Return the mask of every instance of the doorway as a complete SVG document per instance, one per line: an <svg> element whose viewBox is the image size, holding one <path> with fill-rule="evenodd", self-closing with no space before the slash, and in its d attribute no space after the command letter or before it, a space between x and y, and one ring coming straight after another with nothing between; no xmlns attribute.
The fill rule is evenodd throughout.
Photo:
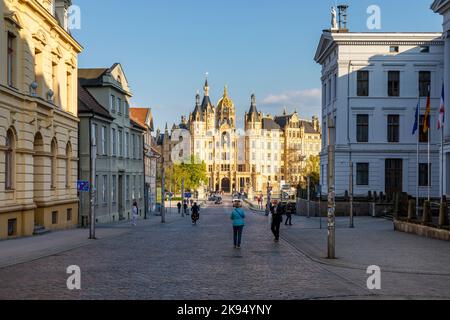
<svg viewBox="0 0 450 320"><path fill-rule="evenodd" d="M385 159L385 190L386 194L400 193L403 192L403 160L399 159Z"/></svg>
<svg viewBox="0 0 450 320"><path fill-rule="evenodd" d="M221 187L221 191L225 193L231 193L231 182L229 178L225 178L222 180Z"/></svg>
<svg viewBox="0 0 450 320"><path fill-rule="evenodd" d="M119 175L118 180L118 207L119 221L123 220L124 219L124 215L123 196L123 175Z"/></svg>

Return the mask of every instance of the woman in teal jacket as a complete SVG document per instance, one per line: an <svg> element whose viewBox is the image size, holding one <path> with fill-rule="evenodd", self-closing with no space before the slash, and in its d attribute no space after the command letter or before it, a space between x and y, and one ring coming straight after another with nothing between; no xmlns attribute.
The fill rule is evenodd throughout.
<svg viewBox="0 0 450 320"><path fill-rule="evenodd" d="M234 248L236 249L240 249L241 247L241 243L243 231L245 224L245 213L243 209L242 210L242 205L241 201L235 201L234 204L234 208L231 215L231 219L233 222L234 244Z"/></svg>

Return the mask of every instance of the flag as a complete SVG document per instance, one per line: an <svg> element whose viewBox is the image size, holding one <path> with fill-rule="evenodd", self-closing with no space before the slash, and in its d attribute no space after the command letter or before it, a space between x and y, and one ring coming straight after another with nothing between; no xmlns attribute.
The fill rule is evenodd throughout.
<svg viewBox="0 0 450 320"><path fill-rule="evenodd" d="M414 136L418 130L419 128L419 117L420 103L420 99L418 103L419 104L417 104L415 116L415 121L413 129L413 131L412 135Z"/></svg>
<svg viewBox="0 0 450 320"><path fill-rule="evenodd" d="M444 98L445 94L444 85L443 83L442 90L440 106L440 109L438 123L438 130L439 130L444 126L445 120L445 100Z"/></svg>
<svg viewBox="0 0 450 320"><path fill-rule="evenodd" d="M431 96L430 89L429 87L428 92L427 101L426 110L424 118L423 132L424 134L428 134L430 127L430 123L431 105Z"/></svg>

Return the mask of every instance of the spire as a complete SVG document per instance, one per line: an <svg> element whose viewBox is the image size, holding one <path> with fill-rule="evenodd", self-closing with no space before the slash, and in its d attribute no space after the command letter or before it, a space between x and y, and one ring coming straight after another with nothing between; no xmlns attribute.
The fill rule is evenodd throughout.
<svg viewBox="0 0 450 320"><path fill-rule="evenodd" d="M203 121L203 112L202 108L200 104L200 96L197 92L196 96L196 100L195 107L194 111L192 115L193 119L193 121Z"/></svg>
<svg viewBox="0 0 450 320"><path fill-rule="evenodd" d="M209 96L209 89L208 78L206 77L204 88L204 94L205 96Z"/></svg>
<svg viewBox="0 0 450 320"><path fill-rule="evenodd" d="M247 121L253 121L258 122L260 121L260 117L258 112L257 109L256 102L256 98L255 94L252 94L251 97L251 104L249 112L248 111Z"/></svg>
<svg viewBox="0 0 450 320"><path fill-rule="evenodd" d="M228 88L225 84L224 91L224 97L228 97Z"/></svg>
<svg viewBox="0 0 450 320"><path fill-rule="evenodd" d="M200 95L197 91L196 98L196 108L200 106Z"/></svg>

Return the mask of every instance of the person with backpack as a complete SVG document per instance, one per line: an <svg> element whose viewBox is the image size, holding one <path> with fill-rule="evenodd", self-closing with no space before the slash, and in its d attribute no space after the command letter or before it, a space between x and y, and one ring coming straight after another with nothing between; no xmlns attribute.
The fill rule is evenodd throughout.
<svg viewBox="0 0 450 320"><path fill-rule="evenodd" d="M138 211L138 205L136 201L133 202L132 211L132 220L131 222L133 226L135 226L137 225Z"/></svg>
<svg viewBox="0 0 450 320"><path fill-rule="evenodd" d="M234 248L237 249L241 249L241 246L243 231L245 224L245 220L246 216L244 211L242 208L242 202L240 201L235 201L233 206L234 208L231 215L231 219L233 222L233 230Z"/></svg>
<svg viewBox="0 0 450 320"><path fill-rule="evenodd" d="M200 208L197 204L196 202L195 202L191 209L192 215L192 221L194 225L196 225L198 220L199 220L200 216Z"/></svg>

